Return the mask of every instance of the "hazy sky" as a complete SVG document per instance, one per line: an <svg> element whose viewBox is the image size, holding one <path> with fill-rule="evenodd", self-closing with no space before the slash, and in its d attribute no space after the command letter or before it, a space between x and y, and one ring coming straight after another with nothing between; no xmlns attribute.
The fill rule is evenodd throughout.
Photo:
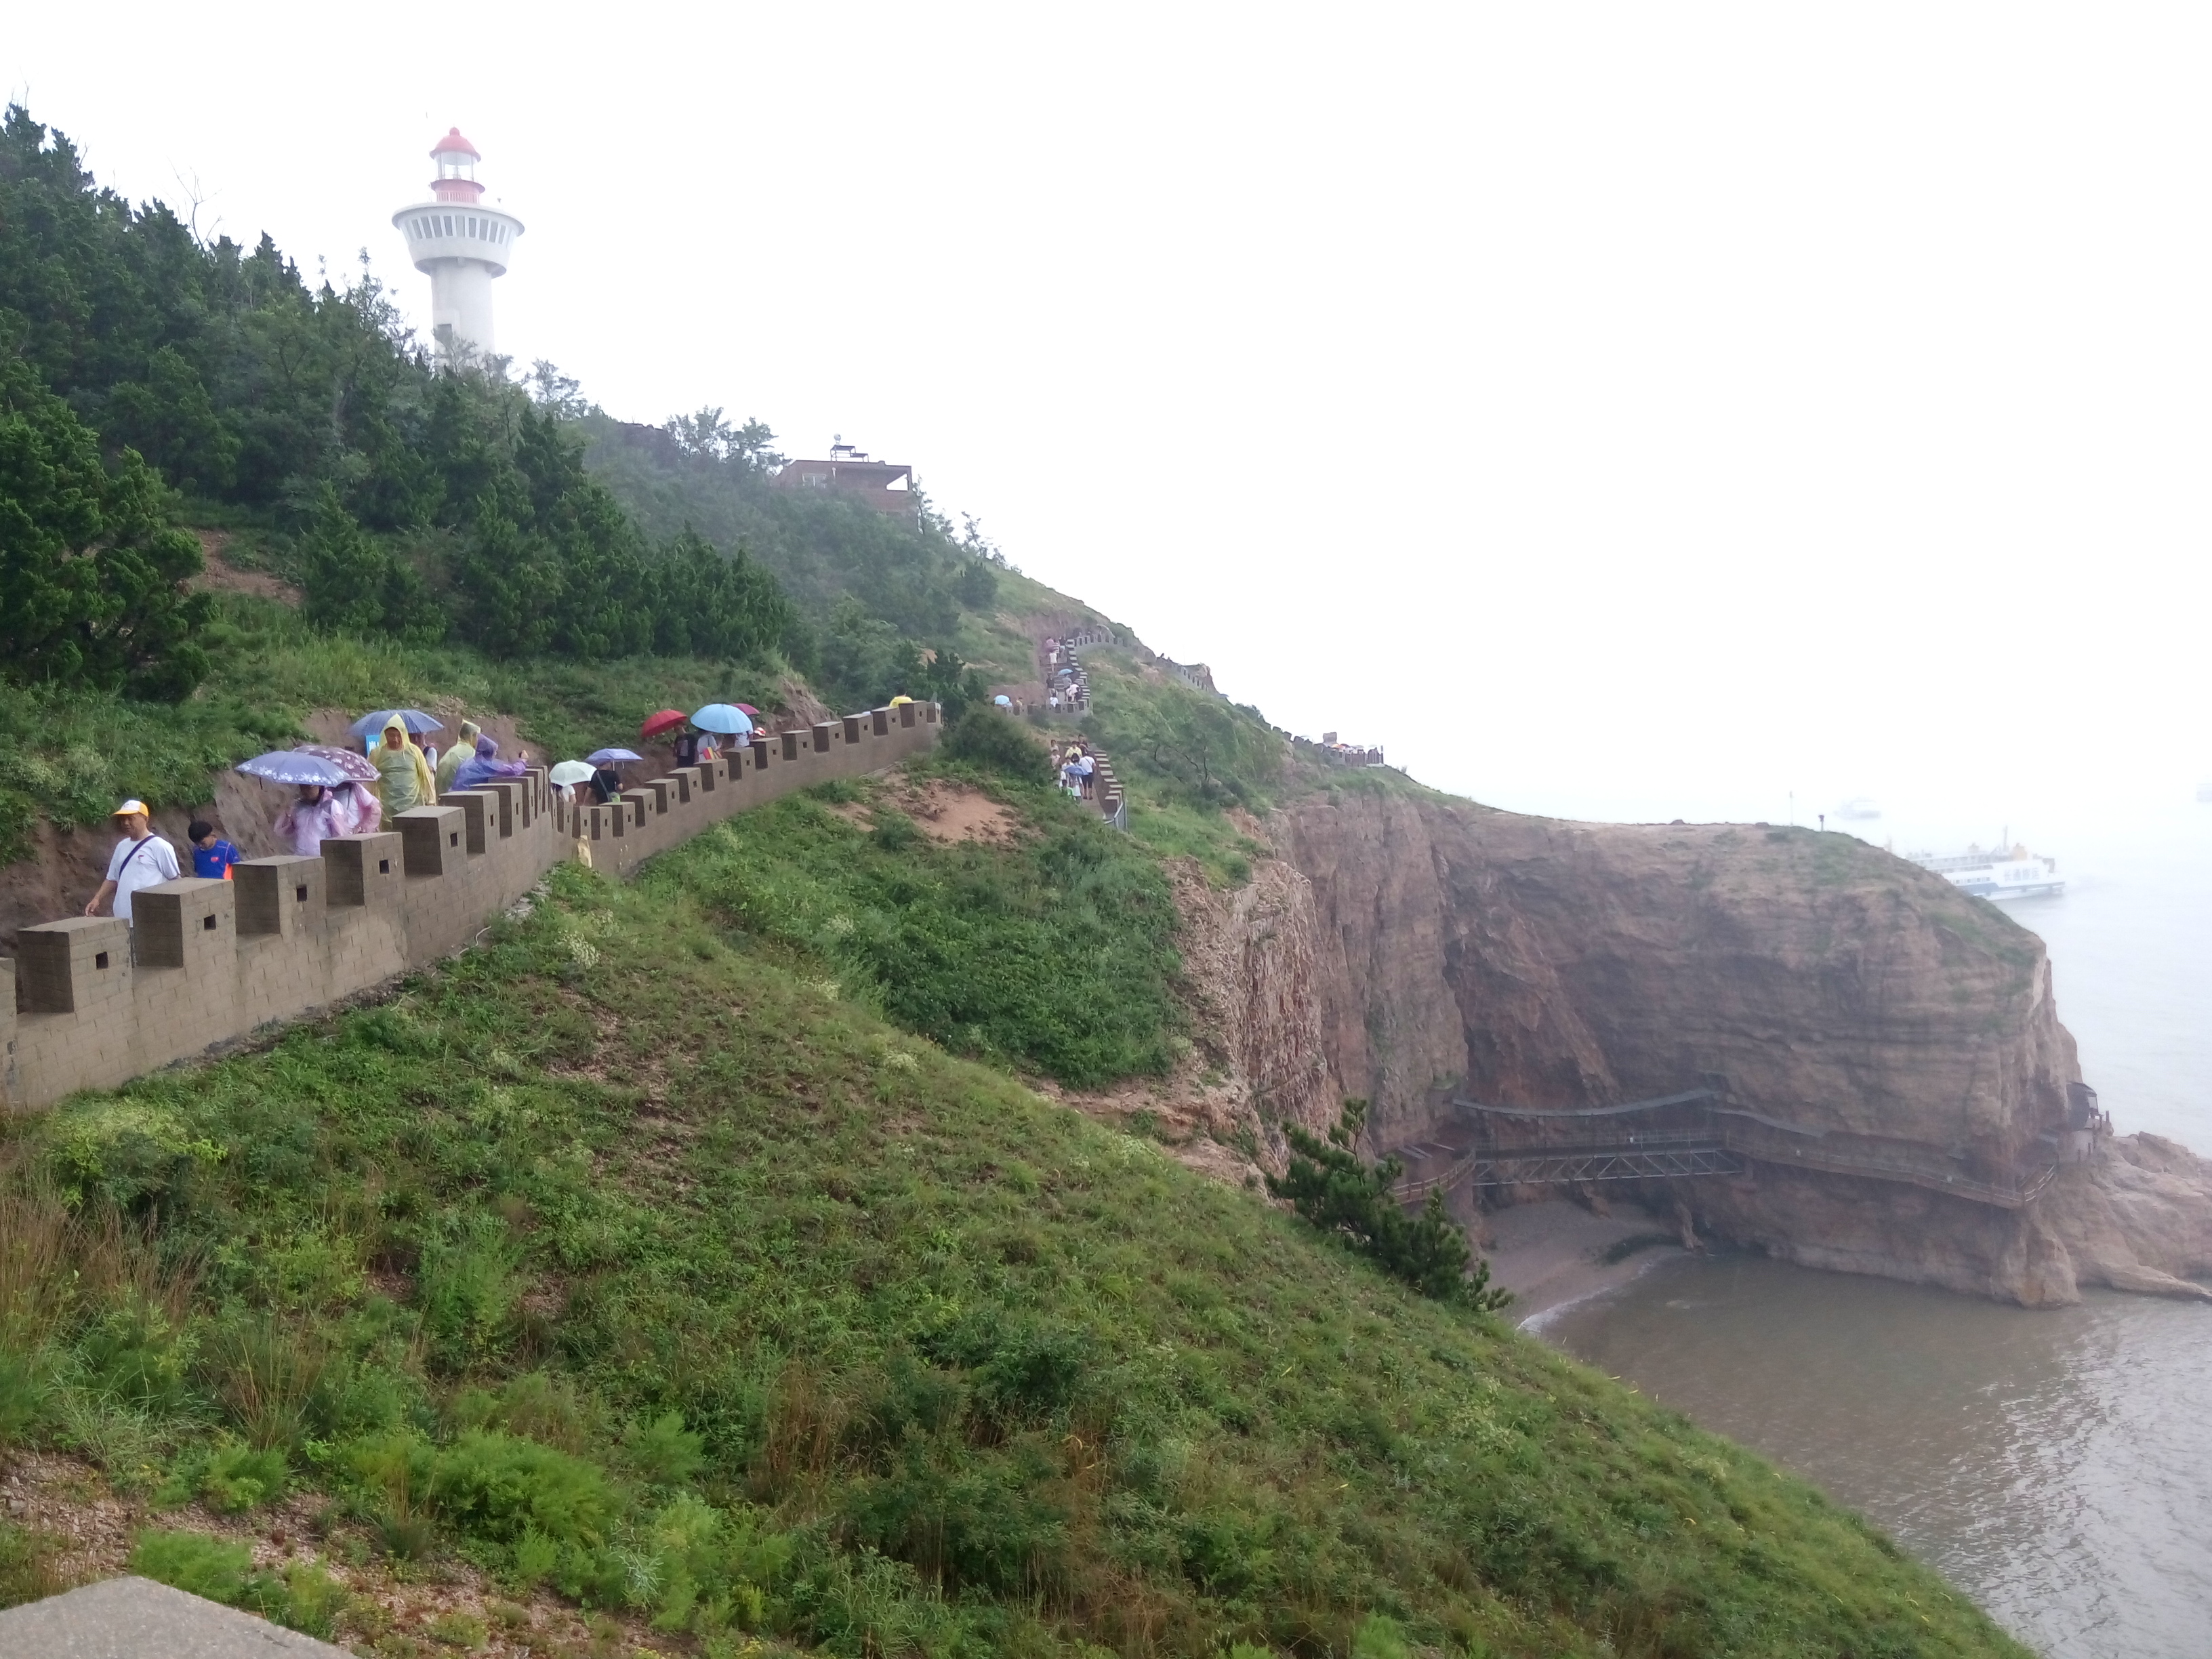
<svg viewBox="0 0 2212 1659"><path fill-rule="evenodd" d="M616 415L653 422L708 403L770 422L791 453L822 453L833 432L916 468L940 507L974 513L1022 568L1100 606L1291 728L1381 743L1427 781L1527 811L1638 817L1801 817L1864 793L1929 834L2051 836L2094 806L2182 802L2212 770L2206 568L2212 17L2200 7L1940 5L827 7L411 8L186 7L21 8L0 33L0 77L129 196L201 194L200 224L346 268L364 245L419 319L428 298L388 216L425 193L430 141L456 122L484 153L481 178L528 228L495 295L502 350L556 361Z"/></svg>

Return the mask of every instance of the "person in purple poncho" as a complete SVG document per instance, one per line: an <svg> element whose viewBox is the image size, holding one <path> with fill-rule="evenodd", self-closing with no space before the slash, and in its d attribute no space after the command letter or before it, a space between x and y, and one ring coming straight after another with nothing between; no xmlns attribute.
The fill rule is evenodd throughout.
<svg viewBox="0 0 2212 1659"><path fill-rule="evenodd" d="M454 775L453 788L459 791L471 790L490 780L520 778L528 769L526 754L514 762L498 761L498 745L496 740L488 735L481 735L477 738L474 757L463 762Z"/></svg>

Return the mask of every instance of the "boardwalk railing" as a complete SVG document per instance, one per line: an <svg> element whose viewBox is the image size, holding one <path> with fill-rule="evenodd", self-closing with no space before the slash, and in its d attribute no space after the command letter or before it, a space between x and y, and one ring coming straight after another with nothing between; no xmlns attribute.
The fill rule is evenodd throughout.
<svg viewBox="0 0 2212 1659"><path fill-rule="evenodd" d="M2014 1210L2031 1201L2049 1186L2057 1170L2055 1157L2023 1170L1989 1171L1947 1153L1896 1142L1879 1143L1716 1104L1711 1091L1693 1091L1607 1108L1552 1110L1501 1108L1455 1099L1449 1103L1476 1120L1478 1129L1468 1145L1419 1148L1452 1160L1439 1170L1421 1170L1395 1184L1394 1194L1408 1203L1463 1184L1472 1188L1743 1175L1755 1163L1909 1184L1978 1203ZM1648 1128L1628 1126L1650 1114L1665 1114L1670 1121ZM1595 1133L1608 1119L1623 1123L1618 1133ZM1417 1159L1423 1167L1441 1161L1431 1154Z"/></svg>

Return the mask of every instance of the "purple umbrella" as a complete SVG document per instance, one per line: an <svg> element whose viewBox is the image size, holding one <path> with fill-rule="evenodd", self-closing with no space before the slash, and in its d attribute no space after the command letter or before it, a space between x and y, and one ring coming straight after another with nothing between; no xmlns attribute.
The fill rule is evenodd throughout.
<svg viewBox="0 0 2212 1659"><path fill-rule="evenodd" d="M633 750L619 747L610 747L595 751L586 758L595 765L640 761L643 757Z"/></svg>
<svg viewBox="0 0 2212 1659"><path fill-rule="evenodd" d="M295 745L294 752L319 757L339 768L350 779L356 781L374 783L380 780L379 769L362 754L330 745L310 743Z"/></svg>
<svg viewBox="0 0 2212 1659"><path fill-rule="evenodd" d="M277 784L336 786L349 781L346 772L337 764L320 757L293 750L270 752L238 764L234 770Z"/></svg>

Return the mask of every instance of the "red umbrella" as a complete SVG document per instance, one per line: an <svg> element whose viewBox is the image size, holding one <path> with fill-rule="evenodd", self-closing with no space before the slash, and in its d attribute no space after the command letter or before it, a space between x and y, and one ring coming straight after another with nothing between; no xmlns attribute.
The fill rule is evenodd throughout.
<svg viewBox="0 0 2212 1659"><path fill-rule="evenodd" d="M643 738L649 738L682 726L687 722L689 716L682 711L674 709L663 709L649 717L641 726L641 733Z"/></svg>
<svg viewBox="0 0 2212 1659"><path fill-rule="evenodd" d="M739 711L757 720L760 717L760 711L750 705L741 702L734 705Z"/></svg>

